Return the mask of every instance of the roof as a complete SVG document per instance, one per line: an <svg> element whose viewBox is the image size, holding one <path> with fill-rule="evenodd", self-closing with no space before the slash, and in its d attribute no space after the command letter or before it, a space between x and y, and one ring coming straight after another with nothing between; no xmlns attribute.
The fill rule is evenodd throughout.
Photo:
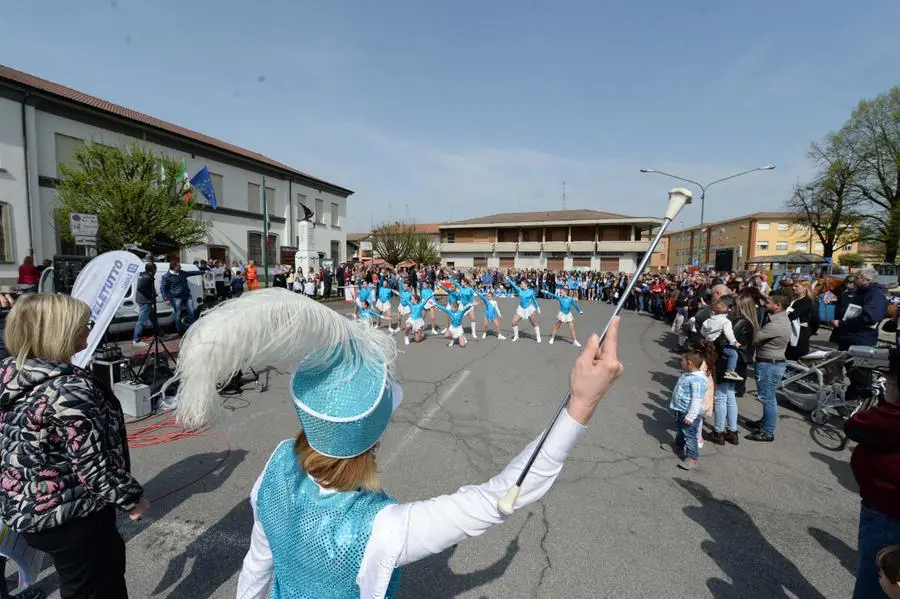
<svg viewBox="0 0 900 599"><path fill-rule="evenodd" d="M414 225L416 232L420 233L431 234L435 235L439 234L441 223L415 223Z"/></svg>
<svg viewBox="0 0 900 599"><path fill-rule="evenodd" d="M541 223L548 222L580 222L604 220L615 220L626 219L633 220L635 218L620 214L586 209L571 210L501 213L464 220L442 223L438 227L445 228L459 226L509 224ZM662 219L648 218L643 220L655 222Z"/></svg>
<svg viewBox="0 0 900 599"><path fill-rule="evenodd" d="M355 242L363 240L369 238L372 234L367 232L365 233L347 233L346 238L347 242Z"/></svg>
<svg viewBox="0 0 900 599"><path fill-rule="evenodd" d="M705 228L724 225L742 221L783 219L788 223L792 222L796 219L796 215L791 212L756 212L727 219L699 224L689 227L683 229L673 230L667 233L666 236L671 236L680 234L684 231L690 231L699 230Z"/></svg>
<svg viewBox="0 0 900 599"><path fill-rule="evenodd" d="M350 195L353 191L293 168L264 155L159 119L64 86L0 64L0 82L6 80L45 94L122 118L147 127L154 128L172 134L273 167L280 170L345 192Z"/></svg>

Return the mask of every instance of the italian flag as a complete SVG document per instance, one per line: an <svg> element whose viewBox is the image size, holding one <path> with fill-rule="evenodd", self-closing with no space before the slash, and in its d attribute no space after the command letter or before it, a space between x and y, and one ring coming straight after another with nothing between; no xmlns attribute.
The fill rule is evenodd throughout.
<svg viewBox="0 0 900 599"><path fill-rule="evenodd" d="M190 183L190 178L188 174L186 159L182 158L181 171L178 179L181 181L184 192L182 196L182 200L189 203L192 199L192 189Z"/></svg>

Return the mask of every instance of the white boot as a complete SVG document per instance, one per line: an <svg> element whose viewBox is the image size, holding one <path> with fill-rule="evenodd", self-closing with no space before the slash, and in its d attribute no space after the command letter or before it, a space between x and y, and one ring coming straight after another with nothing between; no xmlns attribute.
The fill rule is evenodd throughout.
<svg viewBox="0 0 900 599"><path fill-rule="evenodd" d="M513 335L512 342L517 342L518 340L519 332L519 328L518 326L514 326L512 327L513 331Z"/></svg>
<svg viewBox="0 0 900 599"><path fill-rule="evenodd" d="M548 342L549 346L550 345L554 344L555 338L551 336L551 337ZM540 342L539 339L538 342Z"/></svg>
<svg viewBox="0 0 900 599"><path fill-rule="evenodd" d="M404 338L405 345L409 345L410 341L408 334Z"/></svg>
<svg viewBox="0 0 900 599"><path fill-rule="evenodd" d="M487 333L486 331L482 333L482 339L486 339Z"/></svg>
<svg viewBox="0 0 900 599"><path fill-rule="evenodd" d="M471 324L471 333L474 340L477 340L476 327L476 325L473 321Z"/></svg>
<svg viewBox="0 0 900 599"><path fill-rule="evenodd" d="M541 336L540 329L536 327L535 328L536 342L540 344L541 342Z"/></svg>

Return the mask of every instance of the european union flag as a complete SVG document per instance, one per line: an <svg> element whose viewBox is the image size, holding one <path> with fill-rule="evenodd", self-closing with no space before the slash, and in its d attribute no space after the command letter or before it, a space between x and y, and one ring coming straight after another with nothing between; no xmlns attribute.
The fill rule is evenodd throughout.
<svg viewBox="0 0 900 599"><path fill-rule="evenodd" d="M210 175L207 166L203 166L190 180L190 184L201 192L207 199L210 205L213 209L217 209L217 200Z"/></svg>

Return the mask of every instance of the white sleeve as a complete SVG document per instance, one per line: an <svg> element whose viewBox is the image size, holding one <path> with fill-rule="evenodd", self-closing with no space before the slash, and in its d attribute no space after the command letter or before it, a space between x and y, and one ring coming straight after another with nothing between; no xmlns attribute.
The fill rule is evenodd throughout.
<svg viewBox="0 0 900 599"><path fill-rule="evenodd" d="M274 563L268 541L257 513L257 502L259 487L263 478L264 470L255 483L251 492L250 499L254 517L254 522L251 535L251 542L249 550L244 560L237 587L236 599L266 599L269 595L270 590L274 577Z"/></svg>
<svg viewBox="0 0 900 599"><path fill-rule="evenodd" d="M439 553L465 539L479 536L493 525L504 522L508 517L498 511L497 504L522 471L539 439L535 439L498 475L482 485L462 487L454 494L437 497L429 500L389 506L376 515L357 579L360 586L362 599L379 599L384 598L393 569ZM582 435L585 429L564 410L548 437L524 482L514 508L518 509L540 499L549 490L561 471L565 459Z"/></svg>
<svg viewBox="0 0 900 599"><path fill-rule="evenodd" d="M739 345L735 337L733 332L733 328L732 324L730 320L725 320L723 327L723 333L730 344L734 346Z"/></svg>

